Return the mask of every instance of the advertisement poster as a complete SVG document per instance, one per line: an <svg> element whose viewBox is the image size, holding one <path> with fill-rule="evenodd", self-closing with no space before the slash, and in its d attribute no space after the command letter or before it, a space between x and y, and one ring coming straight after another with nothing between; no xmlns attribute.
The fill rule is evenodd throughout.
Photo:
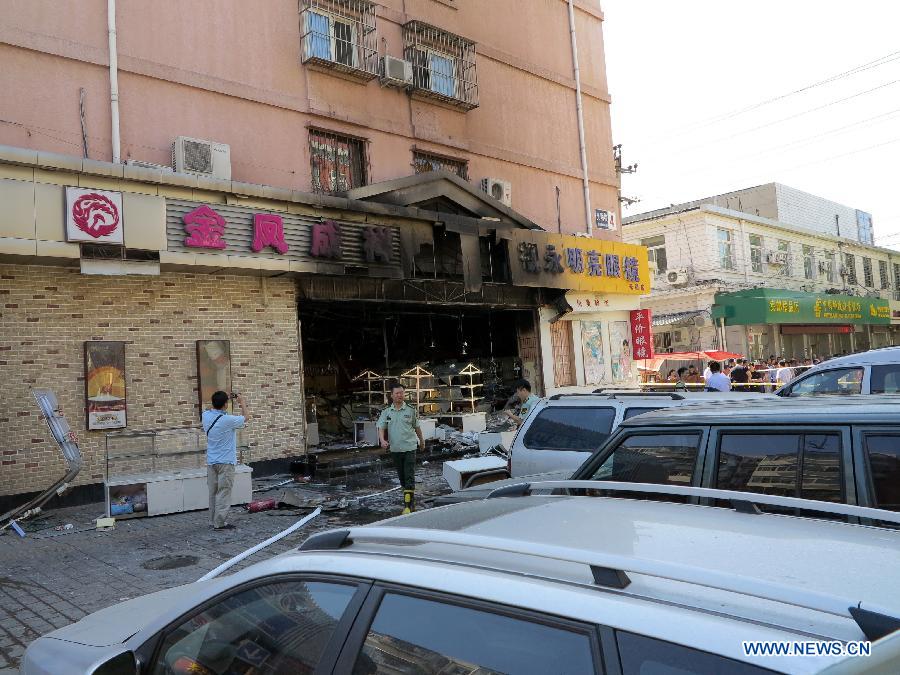
<svg viewBox="0 0 900 675"><path fill-rule="evenodd" d="M584 362L585 384L599 384L604 380L606 372L601 322L581 321L582 331L582 345Z"/></svg>
<svg viewBox="0 0 900 675"><path fill-rule="evenodd" d="M201 411L210 407L212 394L217 391L232 392L230 342L226 340L197 340L197 349L198 385ZM231 403L227 407L231 412Z"/></svg>
<svg viewBox="0 0 900 675"><path fill-rule="evenodd" d="M85 380L87 423L88 430L118 429L126 427L125 342L112 342L90 341L85 343Z"/></svg>
<svg viewBox="0 0 900 675"><path fill-rule="evenodd" d="M633 379L632 370L631 328L628 321L615 321L609 323L610 337L610 348L613 382L624 382Z"/></svg>

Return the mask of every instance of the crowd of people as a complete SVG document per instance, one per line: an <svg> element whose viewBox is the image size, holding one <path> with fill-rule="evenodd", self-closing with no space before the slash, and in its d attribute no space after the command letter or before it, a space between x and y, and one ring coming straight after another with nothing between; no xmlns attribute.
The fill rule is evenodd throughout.
<svg viewBox="0 0 900 675"><path fill-rule="evenodd" d="M779 358L772 354L767 361L751 361L744 358L732 359L722 362L710 361L702 374L694 364L669 371L664 382L674 384L674 390L743 391L771 392L789 382L805 370L821 362L819 358L794 359Z"/></svg>

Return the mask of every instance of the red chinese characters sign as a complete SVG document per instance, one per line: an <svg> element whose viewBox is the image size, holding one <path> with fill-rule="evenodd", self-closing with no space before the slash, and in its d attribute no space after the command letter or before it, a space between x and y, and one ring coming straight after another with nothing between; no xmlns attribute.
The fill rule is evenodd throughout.
<svg viewBox="0 0 900 675"><path fill-rule="evenodd" d="M638 360L649 359L653 357L653 343L651 323L651 311L648 309L630 311L630 322L632 341L633 359Z"/></svg>

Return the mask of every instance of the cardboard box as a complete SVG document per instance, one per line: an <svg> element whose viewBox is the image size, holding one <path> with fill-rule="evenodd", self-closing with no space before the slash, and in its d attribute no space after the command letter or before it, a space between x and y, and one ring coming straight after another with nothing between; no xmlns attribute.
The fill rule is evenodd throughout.
<svg viewBox="0 0 900 675"><path fill-rule="evenodd" d="M487 456L475 458L449 461L443 464L443 476L453 491L459 491L466 482L472 475L485 471L500 469L506 469L506 462L498 457Z"/></svg>

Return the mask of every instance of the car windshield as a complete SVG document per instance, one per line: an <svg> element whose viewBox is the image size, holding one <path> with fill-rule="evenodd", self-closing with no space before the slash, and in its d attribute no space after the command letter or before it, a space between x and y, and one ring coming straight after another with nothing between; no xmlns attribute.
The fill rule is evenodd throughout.
<svg viewBox="0 0 900 675"><path fill-rule="evenodd" d="M542 409L528 428L524 438L524 447L535 450L580 451L592 451L599 447L611 433L616 413L615 407L561 407L551 406Z"/></svg>

